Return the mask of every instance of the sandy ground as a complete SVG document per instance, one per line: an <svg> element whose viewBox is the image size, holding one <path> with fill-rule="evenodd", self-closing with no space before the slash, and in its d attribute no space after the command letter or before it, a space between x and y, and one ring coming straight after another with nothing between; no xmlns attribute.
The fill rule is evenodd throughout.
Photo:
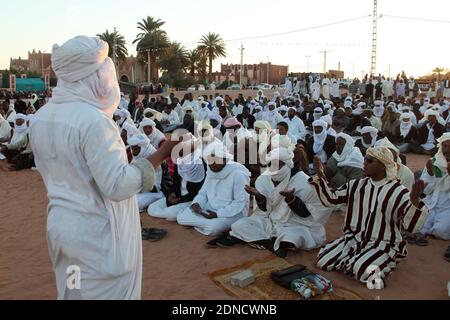
<svg viewBox="0 0 450 320"><path fill-rule="evenodd" d="M3 200L0 209L0 299L55 299L56 295L55 281L48 254L46 239L46 192L38 172L28 171L10 173L5 171L4 163L0 163L0 188ZM209 239L194 231L165 221L159 221L143 215L143 225L147 227L158 227L168 229L169 235L162 241L157 243L143 242L144 263L143 286L142 295L143 299L232 299L209 279L208 274L219 269L234 266L251 259L263 258L271 254L266 251L260 251L244 246L239 246L229 249L206 249L205 244ZM409 246L409 256L388 279L387 286L383 291L371 291L356 281L336 272L324 273L335 285L354 290L366 299L448 299L447 284L450 279L450 264L443 259L443 254L450 242L432 239L429 247ZM317 250L312 252L299 251L290 254L287 260L293 263L301 263L315 270L314 265ZM327 227L329 240L338 238L343 220L342 215L333 215ZM408 159L410 168L417 169L423 166L426 158L415 156Z"/></svg>

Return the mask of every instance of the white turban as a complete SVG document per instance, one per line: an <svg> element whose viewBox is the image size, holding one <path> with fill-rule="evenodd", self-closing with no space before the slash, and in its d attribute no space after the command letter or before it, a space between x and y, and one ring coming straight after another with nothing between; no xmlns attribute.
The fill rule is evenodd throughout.
<svg viewBox="0 0 450 320"><path fill-rule="evenodd" d="M328 130L328 124L323 120L317 120L313 122L313 127L319 127L319 126L323 128L322 132L319 134L314 133L314 142L313 149L315 154L318 154L321 150L322 152L327 137L328 135L327 128Z"/></svg>
<svg viewBox="0 0 450 320"><path fill-rule="evenodd" d="M102 110L111 117L118 106L120 102L120 91L116 76L116 70L112 61L108 56L109 47L107 43L97 38L92 38L84 36L78 36L68 41L61 46L54 44L52 55L52 68L55 72L58 78L58 82L57 87L53 89L51 103L59 104L77 102L83 102Z"/></svg>
<svg viewBox="0 0 450 320"><path fill-rule="evenodd" d="M394 160L393 155L388 148L384 147L377 147L375 148L369 148L367 151L367 155L374 158L378 160L385 166L386 170L386 178L390 181L396 179L397 171L397 164Z"/></svg>
<svg viewBox="0 0 450 320"><path fill-rule="evenodd" d="M227 149L222 143L218 142L213 142L205 147L203 151L203 157L206 161L209 157L219 158L222 159L229 159L229 160L233 159L233 155L230 154Z"/></svg>
<svg viewBox="0 0 450 320"><path fill-rule="evenodd" d="M16 114L14 122L14 133L21 133L27 130L28 129L27 120L27 116L23 114L19 113L20 114ZM24 122L22 125L18 126L15 122L20 119L24 120Z"/></svg>
<svg viewBox="0 0 450 320"><path fill-rule="evenodd" d="M266 121L255 121L254 126L254 128L258 128L258 129L271 131L272 129L270 123Z"/></svg>
<svg viewBox="0 0 450 320"><path fill-rule="evenodd" d="M443 151L442 144L446 141L450 141L450 133L447 132L442 135L437 141L438 141L438 148L439 148L438 152L435 157L435 160L434 165L439 168L442 173L443 171L443 176L438 182L436 185L436 190L443 192L450 192L450 176L447 174L446 176L448 162L443 153Z"/></svg>
<svg viewBox="0 0 450 320"><path fill-rule="evenodd" d="M155 120L161 121L162 118L162 114L156 110L155 110L151 108L146 108L144 111L144 116L149 113L151 113L154 115L150 117L151 120Z"/></svg>
<svg viewBox="0 0 450 320"><path fill-rule="evenodd" d="M362 136L364 134L370 133L371 137L372 137L372 141L371 146L374 146L377 140L378 133L378 129L375 128L371 126L365 126L367 127L363 127L360 132L361 132ZM363 143L365 146L364 140Z"/></svg>
<svg viewBox="0 0 450 320"><path fill-rule="evenodd" d="M148 126L155 127L156 127L156 123L152 120L149 118L144 118L140 123L139 129L143 132L143 128Z"/></svg>
<svg viewBox="0 0 450 320"><path fill-rule="evenodd" d="M156 152L156 150L151 143L149 139L146 135L142 134L138 134L140 135L135 135L131 137L128 141L129 146L138 146L142 149L141 150L138 156L134 157L135 159L146 158Z"/></svg>
<svg viewBox="0 0 450 320"><path fill-rule="evenodd" d="M283 105L281 106L276 110L279 112L288 112L288 107Z"/></svg>
<svg viewBox="0 0 450 320"><path fill-rule="evenodd" d="M190 133L188 133L183 136L183 142L177 146L183 151L183 157L176 160L179 175L185 180L189 182L198 183L204 180L205 176L205 170L201 159L202 153L199 148L195 148L193 152L191 152L192 144L196 145L197 139Z"/></svg>
<svg viewBox="0 0 450 320"><path fill-rule="evenodd" d="M340 155L337 151L333 154L333 158L335 158L337 162L338 167L350 166L348 167L362 168L364 163L364 159L359 148L355 147L353 138L345 133L339 133L336 137L336 142L338 138L345 139L346 143Z"/></svg>
<svg viewBox="0 0 450 320"><path fill-rule="evenodd" d="M273 150L267 155L266 159L267 163L268 163L274 160L278 160L281 162L285 163L287 167L291 169L295 166L293 161L294 155L293 151L287 148L281 147L280 147Z"/></svg>
<svg viewBox="0 0 450 320"><path fill-rule="evenodd" d="M375 147L386 147L394 151L397 155L398 157L400 154L400 150L393 144L392 143L386 136L385 138L380 140L375 143Z"/></svg>

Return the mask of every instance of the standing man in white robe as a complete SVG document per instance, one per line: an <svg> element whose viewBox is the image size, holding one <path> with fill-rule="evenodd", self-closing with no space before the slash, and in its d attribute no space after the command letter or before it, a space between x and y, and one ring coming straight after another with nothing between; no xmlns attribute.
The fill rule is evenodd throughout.
<svg viewBox="0 0 450 320"><path fill-rule="evenodd" d="M175 143L169 142L158 153L129 165L125 148L116 125L112 120L113 114L119 104L120 96L114 64L108 56L108 44L98 39L81 36L70 40L61 46L54 45L52 55L52 67L58 78L58 85L53 91L53 95L46 107L39 110L31 123L30 132L31 144L37 168L43 178L49 197L47 229L47 239L57 283L58 299L120 299L141 299L142 260L142 246L140 221L135 194L152 189L155 181L155 170L170 153ZM80 286L68 286L71 267L79 271Z"/></svg>
<svg viewBox="0 0 450 320"><path fill-rule="evenodd" d="M317 101L320 99L321 92L321 88L320 84L317 79L314 83L311 84L311 88L312 100Z"/></svg>

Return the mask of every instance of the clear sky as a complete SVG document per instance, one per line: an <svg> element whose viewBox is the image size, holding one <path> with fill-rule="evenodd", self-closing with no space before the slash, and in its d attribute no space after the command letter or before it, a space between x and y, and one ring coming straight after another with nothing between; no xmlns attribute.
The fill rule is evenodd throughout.
<svg viewBox="0 0 450 320"><path fill-rule="evenodd" d="M280 36L242 41L245 48L244 63L254 63L265 62L269 59L272 63L289 65L289 71L306 71L307 61L306 56L310 55L310 71L319 72L323 70L323 55L319 51L328 50L328 69L337 69L339 61L347 76L361 76L362 71L369 72L370 66L372 23L371 17L373 0L323 0L319 1L303 0L233 0L221 1L199 0L192 1L178 0L129 0L125 1L85 0L16 0L1 2L0 17L1 24L0 69L9 68L9 57L27 57L28 50L34 49L50 52L54 43L61 43L77 34L94 35L115 27L125 36L127 41L131 44L137 34L136 22L149 15L167 22L164 28L171 40L186 43L186 48L191 49L204 33L217 32L226 40L292 31L359 17L368 16L363 19L319 29ZM379 20L378 61L377 72L387 74L391 64L391 76L403 70L414 76L426 74L436 67L450 67L450 23L438 23L394 18L385 16ZM379 14L439 20L449 20L450 0L379 0ZM228 57L217 61L213 69L218 69L221 62L240 63L240 41L227 42ZM129 52L135 54L135 49L130 44Z"/></svg>

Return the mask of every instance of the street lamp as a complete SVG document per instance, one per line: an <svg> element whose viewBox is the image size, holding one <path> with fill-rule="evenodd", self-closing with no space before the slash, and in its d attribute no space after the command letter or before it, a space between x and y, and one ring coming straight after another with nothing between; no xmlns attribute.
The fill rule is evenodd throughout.
<svg viewBox="0 0 450 320"><path fill-rule="evenodd" d="M310 61L311 55L307 55L305 56L307 60L307 73L309 73Z"/></svg>

